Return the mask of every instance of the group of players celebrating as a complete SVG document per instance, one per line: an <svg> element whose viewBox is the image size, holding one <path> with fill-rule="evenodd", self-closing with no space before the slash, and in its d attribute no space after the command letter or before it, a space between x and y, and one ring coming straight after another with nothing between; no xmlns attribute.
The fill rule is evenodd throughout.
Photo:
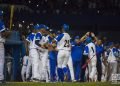
<svg viewBox="0 0 120 86"><path fill-rule="evenodd" d="M91 81L89 82L98 81L111 81L112 79L112 74L116 74L120 72L119 63L120 52L120 48L119 47L115 47L113 42L109 42L108 45L104 44L99 38L97 38L93 32L87 32L83 37L75 36L76 37L71 39L71 38L69 34L69 25L65 24L62 25L61 29L61 33L59 32L57 33L45 25L43 24L39 24L35 25L32 33L28 35L27 39L26 40L28 44L28 48L29 54L28 56L24 56L23 61L23 65L21 73L22 75L22 80L25 81L29 81L38 82L42 81L49 82L54 82L58 81L59 82L70 81L74 82L85 81Z"/></svg>
<svg viewBox="0 0 120 86"><path fill-rule="evenodd" d="M115 46L113 42L106 43L102 43L102 39L97 38L93 32L88 32L82 37L81 38L77 35L73 38L70 37L69 30L70 29L69 25L65 24L62 25L61 30L61 31L56 32L51 29L47 26L43 24L38 24L33 27L33 28L32 32L28 35L25 42L26 48L26 54L23 58L23 64L21 72L22 79L23 81L44 82L56 82L73 81L71 82L88 81L92 82L95 81L111 81L112 79L112 74L119 74L120 72L120 66L119 68L120 62L120 45L116 46ZM2 14L0 10L0 83L4 83L4 64L5 60L4 49L4 45L5 39L3 38L8 36L8 35L5 31L5 27L3 22L2 19Z"/></svg>

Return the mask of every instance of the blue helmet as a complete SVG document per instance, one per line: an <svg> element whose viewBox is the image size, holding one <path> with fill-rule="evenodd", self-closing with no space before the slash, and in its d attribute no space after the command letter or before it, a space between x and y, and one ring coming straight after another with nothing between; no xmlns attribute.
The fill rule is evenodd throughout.
<svg viewBox="0 0 120 86"><path fill-rule="evenodd" d="M92 38L91 37L87 37L86 39L86 43L88 43L92 42Z"/></svg>
<svg viewBox="0 0 120 86"><path fill-rule="evenodd" d="M39 30L40 29L40 25L38 24L37 23L34 27L35 30Z"/></svg>
<svg viewBox="0 0 120 86"><path fill-rule="evenodd" d="M41 28L47 29L47 26L43 24L38 24L34 26L34 29L38 30L43 29Z"/></svg>
<svg viewBox="0 0 120 86"><path fill-rule="evenodd" d="M65 24L63 24L62 28L66 31L70 30L69 29L69 25Z"/></svg>
<svg viewBox="0 0 120 86"><path fill-rule="evenodd" d="M39 25L41 30L43 27L45 29L47 29L45 30L49 29L46 25L42 24Z"/></svg>

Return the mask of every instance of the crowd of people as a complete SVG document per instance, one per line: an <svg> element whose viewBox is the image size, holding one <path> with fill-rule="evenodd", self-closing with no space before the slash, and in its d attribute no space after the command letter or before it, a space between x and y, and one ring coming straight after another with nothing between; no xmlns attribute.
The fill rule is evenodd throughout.
<svg viewBox="0 0 120 86"><path fill-rule="evenodd" d="M37 81L43 81L50 82L48 81L54 82L59 81L63 82L64 81L70 81L74 82L79 81L111 81L112 79L112 74L116 74L120 72L119 64L120 50L119 51L120 46L119 44L115 44L112 42L107 43L109 44L102 43L102 40L96 37L94 33L90 32L88 32L82 37L76 36L72 41L68 32L69 30L69 25L64 24L62 27L61 32L56 34L52 29L49 30L47 26L42 24L38 25L35 25L33 32L27 37L27 41L29 45L29 55L24 57L24 61L22 71L22 77L23 81L30 81L28 80ZM30 64L32 68L31 74L32 72L32 75L30 78ZM27 74L26 75L26 76L23 75Z"/></svg>
<svg viewBox="0 0 120 86"><path fill-rule="evenodd" d="M42 24L37 24L32 28L32 32L27 36L26 41L24 40L25 45L26 49L26 54L23 58L23 62L22 66L21 75L23 81L42 82L63 82L70 81L74 82L85 81L93 82L98 81L112 81L112 74L119 74L120 72L120 66L119 68L120 62L120 45L119 43L109 42L108 43L104 42L99 38L92 32L88 32L84 35L81 37L79 37L79 34L74 34L77 35L73 38L72 39L69 33L70 28L68 24L63 24L61 27L61 31L55 31L51 29L46 25ZM9 35L10 34L5 31L5 26L2 20L2 12L0 12L1 19L0 22L0 82L3 83L4 81L4 63L5 59L4 50L4 45L5 39L3 39Z"/></svg>

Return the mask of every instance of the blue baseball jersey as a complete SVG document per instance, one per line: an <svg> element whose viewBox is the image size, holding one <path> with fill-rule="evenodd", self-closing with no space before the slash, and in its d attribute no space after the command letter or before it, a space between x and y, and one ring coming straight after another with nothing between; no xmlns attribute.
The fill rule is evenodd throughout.
<svg viewBox="0 0 120 86"><path fill-rule="evenodd" d="M83 57L84 45L83 43L76 44L74 41L72 44L71 54L73 61L80 61L82 58Z"/></svg>
<svg viewBox="0 0 120 86"><path fill-rule="evenodd" d="M4 22L0 20L0 32L4 31L5 29L5 27Z"/></svg>
<svg viewBox="0 0 120 86"><path fill-rule="evenodd" d="M57 58L57 52L52 50L50 51L49 52L49 58L52 59L56 60ZM49 36L48 39L48 43L51 44L52 44L52 40L54 39Z"/></svg>
<svg viewBox="0 0 120 86"><path fill-rule="evenodd" d="M96 45L96 47L97 59L99 61L101 61L101 56L103 52L104 54L104 48L101 46Z"/></svg>

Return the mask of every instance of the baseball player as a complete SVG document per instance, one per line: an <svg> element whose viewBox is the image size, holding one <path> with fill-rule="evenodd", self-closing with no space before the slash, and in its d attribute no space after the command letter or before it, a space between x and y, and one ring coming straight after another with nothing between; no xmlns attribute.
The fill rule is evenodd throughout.
<svg viewBox="0 0 120 86"><path fill-rule="evenodd" d="M0 11L0 83L4 83L4 64L5 60L5 56L4 52L5 54L4 49L4 45L5 39L3 37L5 29L5 26L3 20L2 22L2 17L3 13L4 12Z"/></svg>
<svg viewBox="0 0 120 86"><path fill-rule="evenodd" d="M50 28L49 41L48 47L49 53L49 59L50 73L50 80L51 82L55 82L56 80L56 73L57 59L57 52L55 50L56 44L52 43L52 40L54 40L55 34L53 30L51 29Z"/></svg>
<svg viewBox="0 0 120 86"><path fill-rule="evenodd" d="M40 74L41 80L46 80L44 81L49 82L49 66L48 53L48 46L49 38L49 34L48 27L46 25L42 24L41 25L41 29L43 29L42 33L43 31L43 35L41 39L42 40L38 40L39 44L38 46L40 47L39 53L40 55L40 62L39 63L40 67L39 65L40 69L39 71L41 71L41 76Z"/></svg>
<svg viewBox="0 0 120 86"><path fill-rule="evenodd" d="M108 65L108 73L107 71L108 75L108 80L111 81L112 79L112 74L116 74L117 72L117 60L116 56L117 58L116 54L116 50L112 41L111 43L110 41L109 45L110 47L108 51L108 59L107 57Z"/></svg>
<svg viewBox="0 0 120 86"><path fill-rule="evenodd" d="M98 74L97 79L99 81L101 81L102 73L102 58L100 57L103 57L104 52L104 48L100 45L102 44L101 40L98 40L96 46L97 58L97 74L98 72L97 76Z"/></svg>
<svg viewBox="0 0 120 86"><path fill-rule="evenodd" d="M26 73L26 72L28 64L28 59L29 57L28 56L24 56L23 59L23 64L21 72L22 81L25 82L26 80L26 75L25 77Z"/></svg>
<svg viewBox="0 0 120 86"><path fill-rule="evenodd" d="M89 81L94 81L94 76L96 73L96 64L97 60L96 55L96 49L95 45L92 41L91 37L87 37L86 41L87 45L85 46L84 55L88 57L90 60L88 60L89 62L88 66L89 72Z"/></svg>
<svg viewBox="0 0 120 86"><path fill-rule="evenodd" d="M47 32L46 31L47 27L46 29L46 25L42 24L40 24L40 29L36 35L36 39L35 44L40 48L38 49L42 52L38 54L40 54L39 64L41 65L41 64L40 63L41 63L42 63L42 66L42 68L39 67L39 71L43 70L42 71L42 76L38 76L43 78L42 79L42 80L46 80L46 82L49 82L48 73L47 68L48 70L48 53L47 44L48 40L48 36L49 35L45 36L42 35L46 35ZM42 61L40 61L40 60L41 60Z"/></svg>
<svg viewBox="0 0 120 86"><path fill-rule="evenodd" d="M65 24L62 26L62 34L58 35L55 39L55 40L57 43L57 48L58 52L57 59L57 69L58 73L59 81L64 81L64 77L68 76L67 75L67 67L66 69L68 62L69 58L71 54L71 46L70 42L71 38L69 34L68 33L69 29L69 25Z"/></svg>
<svg viewBox="0 0 120 86"><path fill-rule="evenodd" d="M79 39L80 41L80 37L78 36L76 36L74 42L72 44L71 57L72 55L73 64L75 76L75 80L78 81L80 80L81 67L81 63L84 49L83 43L80 43Z"/></svg>
<svg viewBox="0 0 120 86"><path fill-rule="evenodd" d="M35 34L35 30L33 30L32 33L30 33L26 39L27 43L27 47L29 51L28 66L27 64L26 75L26 80L29 81L30 80L30 76L31 72L32 72L32 76L33 74L32 65L32 57L30 55L30 50L32 46L32 43L36 33ZM32 71L31 71L31 70L32 70Z"/></svg>
<svg viewBox="0 0 120 86"><path fill-rule="evenodd" d="M38 46L36 44L36 36L38 36L38 33L34 34L36 33L33 33L29 35L27 39L28 39L29 42L30 40L29 49L29 57L31 58L32 62L32 75L33 81L36 81L34 82L39 81L39 74L38 70L39 66L39 54L37 48L38 50ZM38 24L34 26L35 31L39 31L40 26ZM41 37L42 37L40 33L39 35Z"/></svg>

